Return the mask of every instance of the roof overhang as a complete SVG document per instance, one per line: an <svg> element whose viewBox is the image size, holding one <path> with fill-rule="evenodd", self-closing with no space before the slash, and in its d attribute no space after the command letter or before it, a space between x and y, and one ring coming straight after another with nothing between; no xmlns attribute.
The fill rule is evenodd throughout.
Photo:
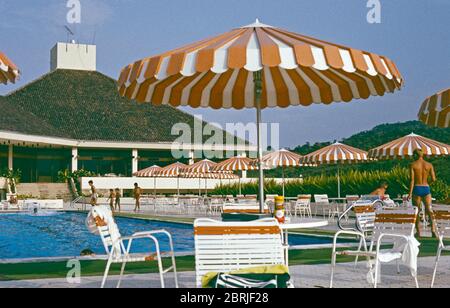
<svg viewBox="0 0 450 308"><path fill-rule="evenodd" d="M175 148L178 150L187 150L216 151L232 151L253 152L257 152L257 147L252 145L239 144L233 145L213 144L197 144L163 143L126 142L112 141L92 141L78 140L54 137L30 135L14 132L0 131L0 144L10 144L18 146L27 146L41 148L46 148L50 147L55 148L79 148L102 149L126 149L149 150L171 150Z"/></svg>

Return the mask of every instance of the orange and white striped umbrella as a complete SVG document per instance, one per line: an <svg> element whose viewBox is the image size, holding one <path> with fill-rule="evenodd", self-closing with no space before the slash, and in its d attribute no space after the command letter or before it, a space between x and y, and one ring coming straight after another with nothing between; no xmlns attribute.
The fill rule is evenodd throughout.
<svg viewBox="0 0 450 308"><path fill-rule="evenodd" d="M448 128L450 123L450 88L438 93L426 99L423 103L418 116L421 121L426 124L430 126L444 128Z"/></svg>
<svg viewBox="0 0 450 308"><path fill-rule="evenodd" d="M185 178L206 179L231 180L236 180L240 177L232 173L228 173L208 172L206 173L182 173L179 177Z"/></svg>
<svg viewBox="0 0 450 308"><path fill-rule="evenodd" d="M194 173L194 174L198 173L202 174L203 173L210 173L213 168L218 164L207 159L205 159L185 168L184 172L189 173Z"/></svg>
<svg viewBox="0 0 450 308"><path fill-rule="evenodd" d="M179 177L180 175L188 166L179 162L177 162L173 164L161 169L160 171L156 173L157 176L162 177Z"/></svg>
<svg viewBox="0 0 450 308"><path fill-rule="evenodd" d="M7 82L15 83L19 76L19 70L17 67L5 54L0 51L0 83L5 84L9 83Z"/></svg>
<svg viewBox="0 0 450 308"><path fill-rule="evenodd" d="M213 172L223 172L244 171L257 170L258 168L254 160L251 159L246 157L242 157L238 156L239 157L234 157L218 164L213 168Z"/></svg>
<svg viewBox="0 0 450 308"><path fill-rule="evenodd" d="M308 155L304 156L300 161L304 164L315 164L319 165L324 164L351 163L367 161L368 159L368 152L340 143L336 143L326 147Z"/></svg>
<svg viewBox="0 0 450 308"><path fill-rule="evenodd" d="M285 30L262 24L258 22L253 24L155 56L143 59L127 66L122 70L119 80L119 91L122 96L142 102L150 102L156 105L163 105L239 109L248 108L287 107L295 105L307 106L316 103L348 102L354 99L366 99L371 96L377 96L400 89L403 83L403 79L395 64L387 57L298 34ZM262 90L260 103L255 97L255 85L253 72L262 72Z"/></svg>
<svg viewBox="0 0 450 308"><path fill-rule="evenodd" d="M396 140L376 148L369 151L369 158L383 159L400 158L411 157L414 155L414 151L418 149L422 150L426 156L444 156L449 155L450 151L450 146L415 134L411 134L407 136Z"/></svg>
<svg viewBox="0 0 450 308"><path fill-rule="evenodd" d="M150 167L139 171L133 174L134 176L139 177L156 177L157 175L162 169L161 167L155 165L155 166Z"/></svg>
<svg viewBox="0 0 450 308"><path fill-rule="evenodd" d="M301 161L301 156L295 153L282 149L282 150L268 154L263 157L262 161L265 166L270 168L283 167L296 167L301 166L300 159Z"/></svg>

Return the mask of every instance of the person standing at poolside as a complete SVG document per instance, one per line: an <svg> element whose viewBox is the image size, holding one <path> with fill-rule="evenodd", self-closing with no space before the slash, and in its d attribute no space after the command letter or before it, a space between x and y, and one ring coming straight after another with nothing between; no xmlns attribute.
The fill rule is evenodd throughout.
<svg viewBox="0 0 450 308"><path fill-rule="evenodd" d="M121 212L121 192L119 188L116 188L115 191L115 207L116 211Z"/></svg>
<svg viewBox="0 0 450 308"><path fill-rule="evenodd" d="M411 181L409 197L409 201L411 199L416 207L421 208L421 203L425 204L426 209L426 213L432 223L432 230L434 234L435 228L434 223L432 219L432 197L430 185L431 184L436 181L436 177L434 168L432 164L424 160L424 152L421 150L416 150L414 153L414 157L415 161L410 166ZM418 218L416 223L417 235L421 237L420 223L420 219Z"/></svg>
<svg viewBox="0 0 450 308"><path fill-rule="evenodd" d="M108 200L110 205L111 211L114 212L115 210L114 204L115 202L116 195L114 190L112 189L110 189L110 192Z"/></svg>
<svg viewBox="0 0 450 308"><path fill-rule="evenodd" d="M140 211L140 202L141 194L142 190L141 189L136 182L134 185L134 190L133 192L136 204L134 210L135 212Z"/></svg>
<svg viewBox="0 0 450 308"><path fill-rule="evenodd" d="M94 187L94 182L91 180L90 182L89 180L89 184L91 192L91 197L90 204L93 206L99 205L97 204L98 196L97 191L95 185Z"/></svg>

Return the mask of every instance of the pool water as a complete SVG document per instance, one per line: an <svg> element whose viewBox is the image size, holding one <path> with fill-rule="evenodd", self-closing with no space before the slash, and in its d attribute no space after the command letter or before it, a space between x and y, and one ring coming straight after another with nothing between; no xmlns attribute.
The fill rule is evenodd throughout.
<svg viewBox="0 0 450 308"><path fill-rule="evenodd" d="M89 233L85 226L86 213L50 213L36 216L28 214L0 214L0 259L36 258L45 257L68 257L79 256L83 250L88 249L101 256L105 253L100 237ZM188 225L124 218L117 218L116 221L123 236L131 235L137 232L165 229L173 235L175 252L194 252L194 239L192 226ZM332 239L306 236L291 235L289 239L291 245L330 244ZM148 252L151 243L147 240L134 241L133 252ZM161 250L167 251L168 243L161 241Z"/></svg>

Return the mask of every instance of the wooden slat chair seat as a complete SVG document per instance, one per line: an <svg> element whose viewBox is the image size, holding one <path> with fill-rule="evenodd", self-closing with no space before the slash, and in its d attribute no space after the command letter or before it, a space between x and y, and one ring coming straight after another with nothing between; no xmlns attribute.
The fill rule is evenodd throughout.
<svg viewBox="0 0 450 308"><path fill-rule="evenodd" d="M260 205L256 203L252 204L241 204L243 205L227 204L225 203L223 206L223 213L226 214L240 213L241 214L258 214L261 212L260 209ZM265 205L264 212L264 214L270 214L270 209L268 205Z"/></svg>
<svg viewBox="0 0 450 308"><path fill-rule="evenodd" d="M330 287L333 287L334 274L337 256L345 256L366 257L372 269L373 266L371 260L375 263L374 273L375 271L374 284L375 289L378 284L379 269L381 268L380 256L387 253L394 257L394 259L399 260L403 257L403 253L389 249L381 249L383 244L391 244L397 239L406 240L414 236L415 226L418 210L417 208L384 208L380 209L375 212L374 207L361 206L355 208L356 215L364 214L373 219L374 223L372 231L371 242L370 246L367 245L366 234L363 232L350 231L344 230L337 233L334 238L332 260L332 271L330 283ZM361 239L362 243L357 251L351 250L337 251L337 242L341 235L352 235ZM416 273L411 272L417 287L419 287ZM369 222L366 227L371 226Z"/></svg>
<svg viewBox="0 0 450 308"><path fill-rule="evenodd" d="M100 236L106 252L108 256L108 260L101 286L101 289L105 287L106 282L111 265L121 263L122 267L117 287L120 287L125 269L127 263L138 262L148 262L155 261L158 263L161 285L164 289L165 286L164 275L172 270L174 273L176 287L178 287L177 275L172 237L167 231L161 230L135 233L131 236L123 237L120 233L118 226L115 221L113 214L108 206L96 206L91 209L86 220L86 225L90 232ZM131 251L133 242L137 240L145 240L153 244L154 250L146 254L140 253L132 253ZM160 245L156 236L164 236L168 238L170 250L167 254L160 251ZM171 256L172 266L166 269L163 268L162 259L163 254Z"/></svg>
<svg viewBox="0 0 450 308"><path fill-rule="evenodd" d="M450 206L440 205L442 206L433 206L433 211L432 215L433 221L435 225L437 235L439 238L439 243L433 275L431 286L432 289L434 287L438 268L441 256L443 251L450 251L450 246L446 245L444 241L450 239Z"/></svg>
<svg viewBox="0 0 450 308"><path fill-rule="evenodd" d="M254 267L285 264L285 251L283 245L283 235L278 223L275 219L265 219L252 222L222 222L209 219L199 219L194 222L195 245L196 275L196 283L199 288L202 284L202 278L208 273L227 273Z"/></svg>

